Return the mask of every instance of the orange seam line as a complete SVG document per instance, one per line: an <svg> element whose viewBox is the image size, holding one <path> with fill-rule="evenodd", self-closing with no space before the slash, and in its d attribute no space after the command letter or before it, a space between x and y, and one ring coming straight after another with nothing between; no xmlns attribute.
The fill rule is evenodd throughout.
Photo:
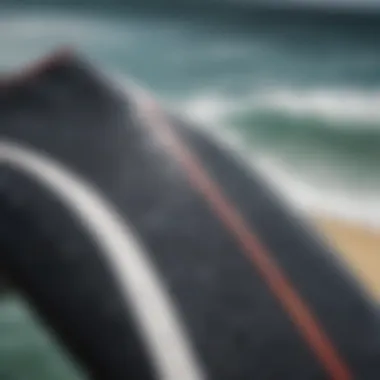
<svg viewBox="0 0 380 380"><path fill-rule="evenodd" d="M165 121L159 117L159 111L153 106L156 126L159 120L160 130L155 133L164 132L159 134L160 138L165 137L165 142L170 144L170 148L185 170L192 184L204 198L227 228L237 239L243 249L244 253L258 269L272 291L276 295L293 322L331 378L335 380L352 380L353 376L350 370L339 354L319 323L295 289L286 275L280 268L270 253L255 235L247 226L243 218L236 209L228 200L216 183L207 173L196 156L180 139Z"/></svg>

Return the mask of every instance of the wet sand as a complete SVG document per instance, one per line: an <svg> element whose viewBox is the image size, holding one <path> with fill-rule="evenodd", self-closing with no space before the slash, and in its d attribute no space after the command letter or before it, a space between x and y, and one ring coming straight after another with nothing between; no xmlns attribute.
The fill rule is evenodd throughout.
<svg viewBox="0 0 380 380"><path fill-rule="evenodd" d="M352 223L335 219L331 219L324 217L315 218L317 228L337 250L343 259L352 269L368 290L376 299L380 301L380 230L373 229Z"/></svg>

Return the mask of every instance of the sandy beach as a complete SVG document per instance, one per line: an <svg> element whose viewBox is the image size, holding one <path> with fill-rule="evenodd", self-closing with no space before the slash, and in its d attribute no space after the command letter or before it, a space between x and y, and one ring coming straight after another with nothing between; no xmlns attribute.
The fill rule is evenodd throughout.
<svg viewBox="0 0 380 380"><path fill-rule="evenodd" d="M380 301L380 230L376 230L349 222L323 217L314 218L316 227L336 249L343 259L353 270L359 279L373 296Z"/></svg>

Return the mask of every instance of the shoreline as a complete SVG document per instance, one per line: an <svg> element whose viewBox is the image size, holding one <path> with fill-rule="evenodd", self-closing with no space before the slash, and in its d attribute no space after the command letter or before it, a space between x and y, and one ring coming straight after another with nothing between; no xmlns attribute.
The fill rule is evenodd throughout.
<svg viewBox="0 0 380 380"><path fill-rule="evenodd" d="M380 301L380 229L373 228L357 223L323 215L311 215L309 218L316 229L337 252L342 259L350 268L364 287L376 301Z"/></svg>

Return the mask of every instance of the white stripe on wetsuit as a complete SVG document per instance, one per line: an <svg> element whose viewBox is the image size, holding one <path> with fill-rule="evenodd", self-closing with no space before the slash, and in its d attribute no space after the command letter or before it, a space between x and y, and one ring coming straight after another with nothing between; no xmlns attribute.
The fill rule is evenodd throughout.
<svg viewBox="0 0 380 380"><path fill-rule="evenodd" d="M154 362L160 380L200 380L205 378L204 374L187 337L175 307L148 255L137 241L134 235L112 205L88 182L45 154L27 148L17 143L0 140L0 163L8 165L28 175L51 191L79 220L91 237L106 256L127 300Z"/></svg>

